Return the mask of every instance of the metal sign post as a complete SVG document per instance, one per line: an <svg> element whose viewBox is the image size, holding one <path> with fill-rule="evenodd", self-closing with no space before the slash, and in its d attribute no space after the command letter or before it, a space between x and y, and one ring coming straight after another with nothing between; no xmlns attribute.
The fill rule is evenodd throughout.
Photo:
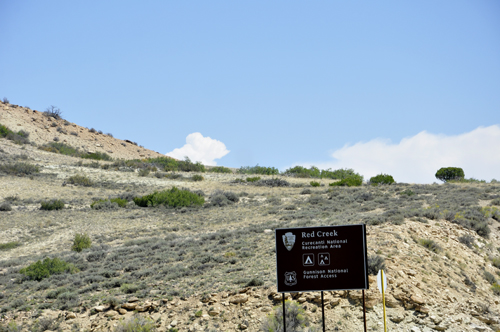
<svg viewBox="0 0 500 332"><path fill-rule="evenodd" d="M293 292L321 291L323 323L323 331L325 331L324 300L323 291L340 290L363 290L369 288L367 265L366 231L365 224L355 225L332 226L297 228L275 229L277 269L277 290L282 293ZM283 313L285 317L285 303L283 294Z"/></svg>
<svg viewBox="0 0 500 332"><path fill-rule="evenodd" d="M385 291L387 288L387 280L383 270L379 270L378 274L377 275L377 284L380 291L382 295L383 309L384 327L384 331L387 332L386 321L386 317L385 298Z"/></svg>

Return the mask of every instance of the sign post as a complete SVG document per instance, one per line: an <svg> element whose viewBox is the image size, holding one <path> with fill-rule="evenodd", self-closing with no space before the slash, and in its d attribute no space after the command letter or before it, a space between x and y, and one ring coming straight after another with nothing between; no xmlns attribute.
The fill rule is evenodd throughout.
<svg viewBox="0 0 500 332"><path fill-rule="evenodd" d="M352 225L316 227L275 229L277 269L277 290L282 293L295 292L322 291L322 306L323 308L323 291L344 290L363 290L369 288L367 264L366 229L364 224ZM323 316L323 329L325 329L324 318L324 309L322 308Z"/></svg>
<svg viewBox="0 0 500 332"><path fill-rule="evenodd" d="M384 327L384 331L386 332L387 331L386 326L386 316L385 297L385 291L387 288L387 280L383 270L379 270L378 274L377 275L377 282L378 288L380 291L382 295L383 309Z"/></svg>

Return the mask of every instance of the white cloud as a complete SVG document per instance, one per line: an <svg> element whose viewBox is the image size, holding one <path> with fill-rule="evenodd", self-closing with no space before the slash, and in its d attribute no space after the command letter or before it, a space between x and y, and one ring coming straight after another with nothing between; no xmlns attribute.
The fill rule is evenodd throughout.
<svg viewBox="0 0 500 332"><path fill-rule="evenodd" d="M489 181L494 178L500 181L500 128L497 124L487 127L480 127L472 131L455 136L437 135L423 131L412 137L405 138L396 144L384 139L376 139L366 142L360 142L351 146L347 145L333 152L334 161L313 164L322 169L352 168L367 179L377 174L384 173L392 175L397 182L420 183L440 182L435 178L436 171L442 167L460 167L464 169L466 178L483 179ZM301 164L309 166L314 163Z"/></svg>
<svg viewBox="0 0 500 332"><path fill-rule="evenodd" d="M223 142L208 137L204 137L201 133L198 132L187 135L186 139L186 143L183 147L174 149L174 150L165 154L168 156L182 160L187 156L194 162L200 162L205 165L215 166L217 163L213 160L221 158L230 152Z"/></svg>

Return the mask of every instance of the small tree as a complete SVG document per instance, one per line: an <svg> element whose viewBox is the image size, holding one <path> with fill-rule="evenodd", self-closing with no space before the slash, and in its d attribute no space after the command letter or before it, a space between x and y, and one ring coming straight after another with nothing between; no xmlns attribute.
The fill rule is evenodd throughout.
<svg viewBox="0 0 500 332"><path fill-rule="evenodd" d="M46 109L43 113L46 116L50 118L51 117L57 120L62 118L61 115L62 115L62 111L58 108L55 106L52 105Z"/></svg>
<svg viewBox="0 0 500 332"><path fill-rule="evenodd" d="M91 241L90 237L86 234L81 234L77 233L74 238L72 247L71 248L72 251L80 252L84 249L90 248L91 246Z"/></svg>
<svg viewBox="0 0 500 332"><path fill-rule="evenodd" d="M444 167L446 168L441 168L436 172L435 177L440 180L444 182L447 182L451 180L463 180L465 176L462 168L454 167Z"/></svg>
<svg viewBox="0 0 500 332"><path fill-rule="evenodd" d="M386 184L390 185L391 184L395 182L392 176L387 174L380 174L370 178L370 180L369 181L371 185Z"/></svg>

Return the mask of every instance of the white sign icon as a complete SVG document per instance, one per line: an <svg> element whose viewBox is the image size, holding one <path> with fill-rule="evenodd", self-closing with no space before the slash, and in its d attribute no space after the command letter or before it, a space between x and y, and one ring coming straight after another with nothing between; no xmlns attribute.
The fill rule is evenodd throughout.
<svg viewBox="0 0 500 332"><path fill-rule="evenodd" d="M318 265L321 266L326 266L330 265L330 253L319 253L318 256Z"/></svg>
<svg viewBox="0 0 500 332"><path fill-rule="evenodd" d="M296 272L294 271L290 272L285 272L285 285L289 286L293 286L293 285L297 284L297 279Z"/></svg>
<svg viewBox="0 0 500 332"><path fill-rule="evenodd" d="M303 266L314 266L314 254L303 254Z"/></svg>
<svg viewBox="0 0 500 332"><path fill-rule="evenodd" d="M283 242L287 250L289 251L293 248L295 241L296 236L292 233L291 232L287 232L282 236Z"/></svg>

